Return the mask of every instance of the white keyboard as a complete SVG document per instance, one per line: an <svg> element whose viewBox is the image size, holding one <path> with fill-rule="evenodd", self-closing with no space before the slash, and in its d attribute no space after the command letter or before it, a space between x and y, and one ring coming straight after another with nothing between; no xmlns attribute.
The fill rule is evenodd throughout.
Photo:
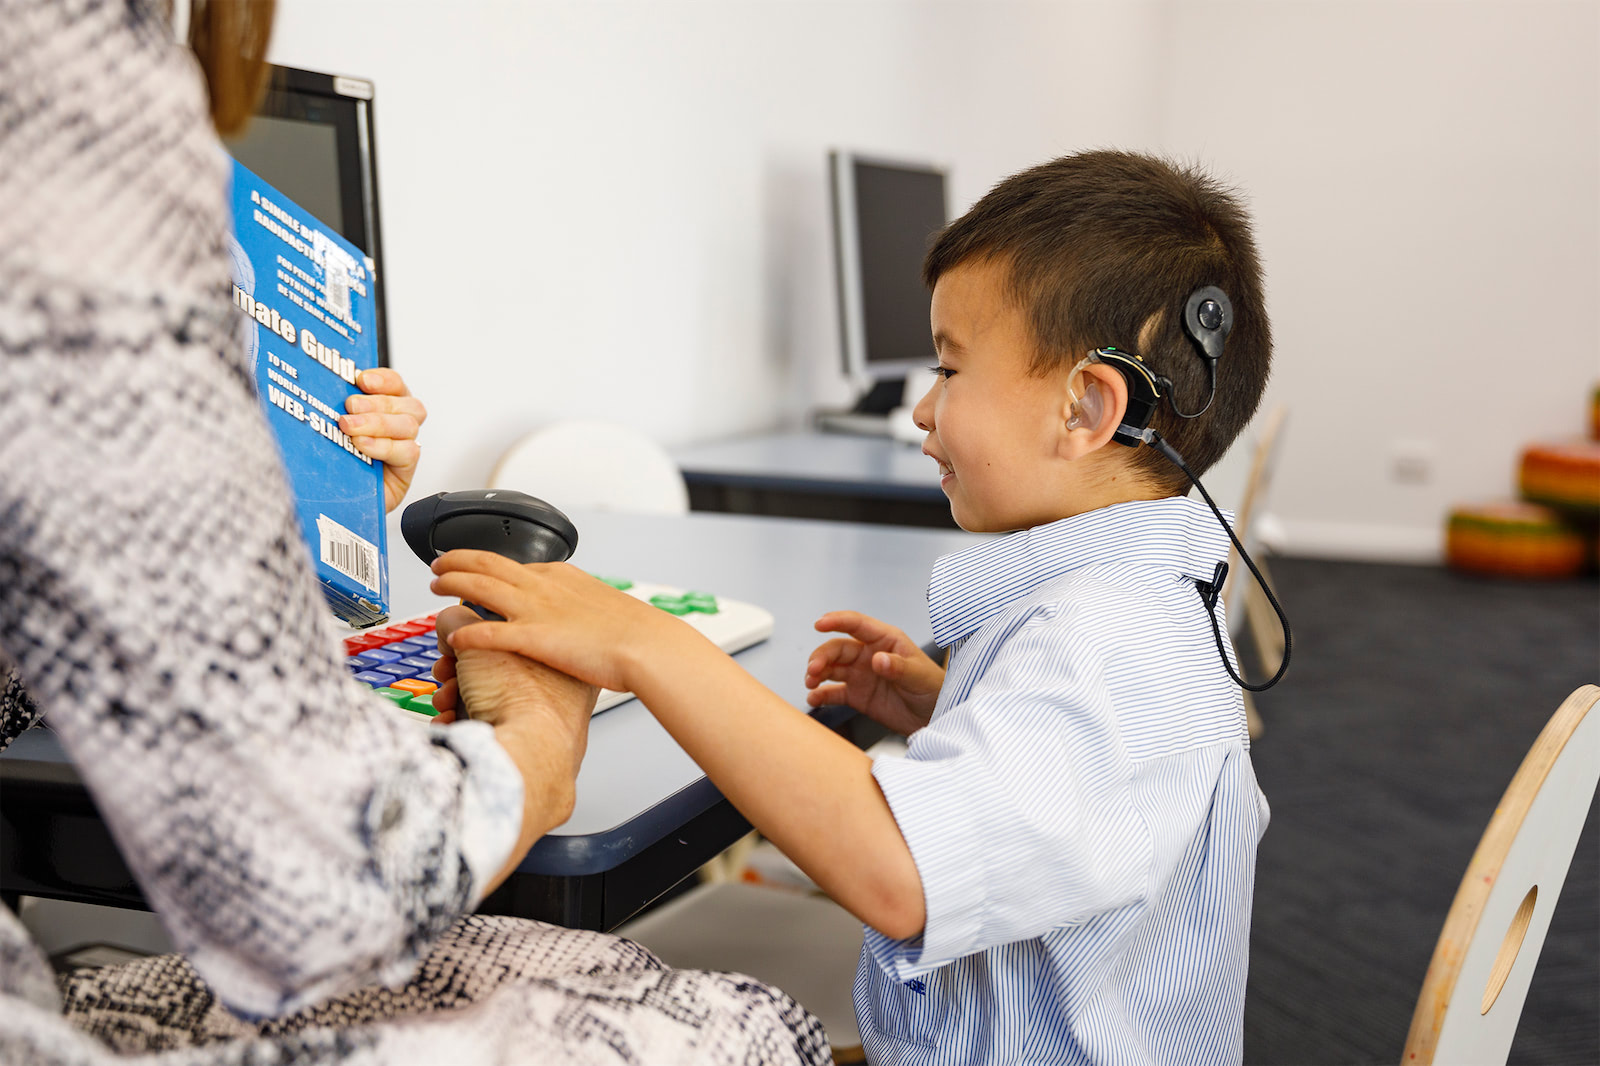
<svg viewBox="0 0 1600 1066"><path fill-rule="evenodd" d="M356 677L393 700L399 709L421 722L431 722L432 661L438 657L433 632L435 617L431 615L356 633L345 641L351 668ZM762 608L735 600L671 586L602 578L632 596L655 605L691 625L729 655L768 639L773 629L773 616ZM597 714L634 698L633 693L601 690L593 713Z"/></svg>
<svg viewBox="0 0 1600 1066"><path fill-rule="evenodd" d="M668 609L731 655L767 639L772 634L774 619L766 610L744 602L657 584L634 583L623 590L634 597L657 605L668 604ZM602 689L594 710L596 714L634 698L632 693Z"/></svg>

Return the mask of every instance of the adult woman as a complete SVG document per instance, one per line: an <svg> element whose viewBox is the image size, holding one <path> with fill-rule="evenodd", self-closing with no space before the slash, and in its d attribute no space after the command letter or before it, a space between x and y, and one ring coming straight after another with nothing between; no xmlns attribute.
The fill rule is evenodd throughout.
<svg viewBox="0 0 1600 1066"><path fill-rule="evenodd" d="M0 742L45 710L184 958L168 957L55 982L13 915L0 907L0 1062L103 1062L119 1051L169 1050L175 1061L430 1062L469 1057L588 1061L817 1060L826 1053L814 1020L783 994L742 978L670 971L627 941L504 919L462 918L540 834L566 818L594 692L566 677L507 659L461 660L458 682L478 720L425 731L410 727L345 675L233 331L224 244L226 163L209 126L201 80L153 0L0 0L0 650L13 666L0 679ZM228 30L232 2L199 13L202 31ZM239 55L236 41L214 41L223 55Z"/></svg>

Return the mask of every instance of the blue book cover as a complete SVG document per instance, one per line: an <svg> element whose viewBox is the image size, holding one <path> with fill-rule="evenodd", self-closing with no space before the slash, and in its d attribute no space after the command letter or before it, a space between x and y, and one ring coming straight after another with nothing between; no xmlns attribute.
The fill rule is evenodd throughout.
<svg viewBox="0 0 1600 1066"><path fill-rule="evenodd" d="M347 397L359 391L354 383L359 372L378 365L370 264L356 247L235 160L232 180L234 306L247 320L244 347L254 366L256 385L289 475L302 530L333 613L354 626L383 622L388 612L388 569L382 465L361 454L337 425Z"/></svg>

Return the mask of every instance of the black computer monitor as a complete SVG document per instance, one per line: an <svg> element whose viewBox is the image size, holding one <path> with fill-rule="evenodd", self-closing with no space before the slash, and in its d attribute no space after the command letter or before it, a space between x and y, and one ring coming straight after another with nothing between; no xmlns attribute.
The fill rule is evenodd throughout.
<svg viewBox="0 0 1600 1066"><path fill-rule="evenodd" d="M832 151L829 157L843 360L846 375L865 390L855 409L863 413L884 413L900 404L906 371L932 362L929 332L929 295L921 279L921 266L931 238L947 222L946 171L934 164L887 160L849 151Z"/></svg>
<svg viewBox="0 0 1600 1066"><path fill-rule="evenodd" d="M373 87L370 81L273 65L267 90L253 120L241 136L224 142L236 159L321 221L337 230L366 255L368 269L374 278L373 300L376 316L376 345L380 365L389 365L373 115Z"/></svg>

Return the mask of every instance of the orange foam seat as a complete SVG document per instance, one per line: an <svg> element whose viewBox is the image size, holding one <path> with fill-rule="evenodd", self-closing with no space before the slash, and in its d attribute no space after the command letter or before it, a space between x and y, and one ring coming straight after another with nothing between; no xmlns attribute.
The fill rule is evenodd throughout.
<svg viewBox="0 0 1600 1066"><path fill-rule="evenodd" d="M1446 562L1451 568L1466 572L1507 577L1540 578L1568 578L1582 572L1592 555L1591 538L1553 508L1531 503L1509 502L1461 506L1451 512L1447 525Z"/></svg>
<svg viewBox="0 0 1600 1066"><path fill-rule="evenodd" d="M1575 440L1568 442L1541 443L1528 446L1521 455L1519 489L1524 499L1557 507L1588 511L1600 511L1600 441Z"/></svg>

